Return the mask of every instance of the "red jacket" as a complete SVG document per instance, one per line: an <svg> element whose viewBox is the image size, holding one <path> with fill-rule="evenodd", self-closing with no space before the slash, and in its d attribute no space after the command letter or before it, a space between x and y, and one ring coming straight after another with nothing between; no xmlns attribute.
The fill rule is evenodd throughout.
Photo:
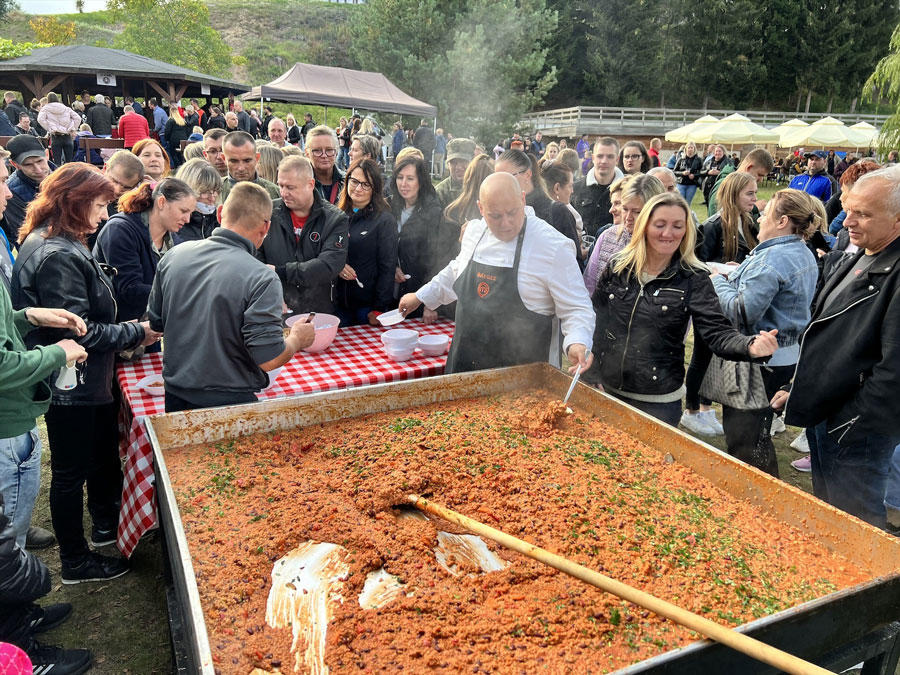
<svg viewBox="0 0 900 675"><path fill-rule="evenodd" d="M143 116L135 113L127 113L120 118L118 124L118 136L124 139L125 148L132 148L137 141L150 137L148 121Z"/></svg>

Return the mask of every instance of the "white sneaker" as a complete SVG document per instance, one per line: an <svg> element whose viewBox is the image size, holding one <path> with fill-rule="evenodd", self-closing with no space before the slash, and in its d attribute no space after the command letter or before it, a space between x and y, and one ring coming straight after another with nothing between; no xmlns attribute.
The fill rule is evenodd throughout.
<svg viewBox="0 0 900 675"><path fill-rule="evenodd" d="M714 410L711 409L707 411L700 411L698 414L710 429L712 429L715 435L724 435L724 429L722 425L719 421Z"/></svg>
<svg viewBox="0 0 900 675"><path fill-rule="evenodd" d="M685 411L681 417L680 424L692 433L709 436L716 435L715 430L709 427L701 413L691 414Z"/></svg>
<svg viewBox="0 0 900 675"><path fill-rule="evenodd" d="M800 432L800 434L790 443L790 447L799 453L806 454L810 453L810 449L808 440L805 429Z"/></svg>
<svg viewBox="0 0 900 675"><path fill-rule="evenodd" d="M786 426L784 422L783 416L777 415L773 415L772 422L770 430L770 434L773 435L786 431Z"/></svg>

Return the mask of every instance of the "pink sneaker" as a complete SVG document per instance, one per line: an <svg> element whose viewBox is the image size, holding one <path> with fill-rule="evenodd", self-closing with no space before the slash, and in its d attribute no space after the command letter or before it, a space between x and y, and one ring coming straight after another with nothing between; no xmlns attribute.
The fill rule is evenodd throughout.
<svg viewBox="0 0 900 675"><path fill-rule="evenodd" d="M791 462L791 465L795 470L806 473L811 473L811 457L808 455L800 459Z"/></svg>

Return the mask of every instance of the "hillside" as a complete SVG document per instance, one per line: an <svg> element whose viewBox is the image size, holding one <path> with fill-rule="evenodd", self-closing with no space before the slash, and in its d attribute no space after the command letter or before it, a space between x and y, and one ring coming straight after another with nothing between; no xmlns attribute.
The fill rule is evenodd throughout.
<svg viewBox="0 0 900 675"><path fill-rule="evenodd" d="M232 75L235 80L255 84L271 81L297 61L347 67L358 67L349 52L350 22L360 6L323 2L316 0L255 0L252 4L239 0L209 0L210 22L244 64L234 66ZM101 11L80 14L56 15L59 20L75 22L77 44L111 46L118 27L111 24L107 13ZM34 41L34 35L29 26L29 20L34 17L24 12L13 12L0 30L0 34L15 41ZM164 46L158 58L165 60Z"/></svg>

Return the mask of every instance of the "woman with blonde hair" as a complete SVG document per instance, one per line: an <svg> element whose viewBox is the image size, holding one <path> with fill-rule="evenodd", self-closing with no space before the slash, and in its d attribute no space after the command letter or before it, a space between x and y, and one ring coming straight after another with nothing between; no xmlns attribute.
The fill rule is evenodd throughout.
<svg viewBox="0 0 900 675"><path fill-rule="evenodd" d="M278 166L285 156L281 149L271 144L256 147L259 157L257 167L257 171L259 176L273 183L277 183Z"/></svg>
<svg viewBox="0 0 900 675"><path fill-rule="evenodd" d="M755 228L751 214L757 199L757 182L751 174L740 172L730 173L722 182L717 193L718 211L701 225L702 238L697 251L698 258L705 263L741 263L757 243L754 232ZM724 429L711 406L711 401L700 396L699 391L712 357L712 353L695 329L694 336L694 347L687 373L686 384L685 410L680 423L694 434L709 435L724 435Z"/></svg>
<svg viewBox="0 0 900 675"><path fill-rule="evenodd" d="M180 113L177 106L170 106L170 115L164 129L164 136L169 148L169 154L171 161L171 169L177 169L184 161L183 154L181 148L181 141L188 141L192 131L192 126L188 125Z"/></svg>
<svg viewBox="0 0 900 675"><path fill-rule="evenodd" d="M614 257L599 279L592 298L596 316L594 352L599 355L599 379L606 392L671 425L676 426L681 416L681 401L684 391L684 338L689 321L693 320L705 340L719 356L736 361L746 361L771 355L777 347L775 331L763 331L752 337L741 335L723 313L707 270L694 254L696 236L687 203L678 194L661 192L649 200L640 212L628 245Z"/></svg>
<svg viewBox="0 0 900 675"><path fill-rule="evenodd" d="M703 262L740 263L757 243L752 213L757 199L757 183L755 177L748 173L734 172L725 177L719 189L717 196L719 211L710 217L701 227L703 238L698 251L698 256Z"/></svg>
<svg viewBox="0 0 900 675"><path fill-rule="evenodd" d="M471 220L482 218L478 204L480 187L483 181L494 172L494 161L487 155L479 155L472 160L465 171L460 195L444 208L441 229L441 238L447 242L446 246L441 245L444 250L443 265L438 264L437 269L441 269L458 254L461 240L464 233L466 224Z"/></svg>
<svg viewBox="0 0 900 675"><path fill-rule="evenodd" d="M186 163L191 160L198 158L203 159L204 157L203 142L194 142L185 147L183 154Z"/></svg>
<svg viewBox="0 0 900 675"><path fill-rule="evenodd" d="M540 166L547 162L551 162L555 161L559 154L559 145L555 142L548 143L544 152L539 161Z"/></svg>
<svg viewBox="0 0 900 675"><path fill-rule="evenodd" d="M302 133L301 128L296 122L295 116L291 113L288 113L285 118L287 134L287 139L288 143L294 146L298 146L301 140Z"/></svg>
<svg viewBox="0 0 900 675"><path fill-rule="evenodd" d="M653 197L666 191L659 178L638 174L621 179L610 186L612 204L610 211L615 222L621 222L600 231L594 245L584 273L585 284L589 293L593 294L597 281L615 254L625 248L630 241L639 215L645 204ZM616 192L620 193L619 199L614 199Z"/></svg>
<svg viewBox="0 0 900 675"><path fill-rule="evenodd" d="M759 223L759 243L738 267L725 276L717 273L710 275L721 307L727 316L740 318L744 330L751 335L759 331L769 331L777 334L778 350L761 370L767 400L791 380L799 357L801 336L811 319L811 305L818 278L817 259L807 246L809 238L824 227L826 220L824 208L820 200L800 190L786 189L776 193L768 203ZM774 412L769 405L759 409L740 410L723 404L723 423L728 453L777 477L778 465L770 432Z"/></svg>

